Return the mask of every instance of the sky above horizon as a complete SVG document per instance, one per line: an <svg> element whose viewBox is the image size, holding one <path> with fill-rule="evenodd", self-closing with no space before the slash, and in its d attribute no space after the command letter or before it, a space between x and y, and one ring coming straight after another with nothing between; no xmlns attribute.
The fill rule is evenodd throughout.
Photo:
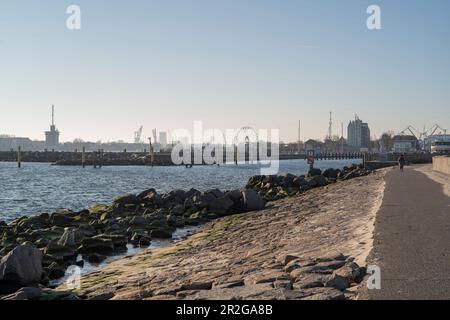
<svg viewBox="0 0 450 320"><path fill-rule="evenodd" d="M281 0L200 0L128 1L2 0L0 4L0 133L42 140L51 120L51 104L56 106L56 124L61 133L61 141L71 141L76 138L92 141L133 140L133 133L143 124L145 137L151 136L151 129L170 131L181 128L192 129L194 120L202 121L204 128L233 129L245 126L267 129L280 129L281 141L297 141L298 121L302 121L302 138L324 138L328 131L329 111L333 112L333 134L340 134L342 121L345 127L355 114L368 123L374 137L388 130L399 132L410 124L421 130L435 124L450 129L450 1L446 0L369 0ZM66 29L66 8L72 4L80 6L82 13L82 29L75 31ZM381 7L382 29L371 31L366 28L367 7L373 3Z"/></svg>

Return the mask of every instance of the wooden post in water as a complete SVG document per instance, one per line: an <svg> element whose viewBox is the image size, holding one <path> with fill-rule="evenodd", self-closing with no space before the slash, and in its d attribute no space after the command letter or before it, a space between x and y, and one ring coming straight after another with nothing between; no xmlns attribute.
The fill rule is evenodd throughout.
<svg viewBox="0 0 450 320"><path fill-rule="evenodd" d="M99 167L102 168L103 164L103 149L99 149L99 156L100 158L99 163Z"/></svg>
<svg viewBox="0 0 450 320"><path fill-rule="evenodd" d="M18 168L21 168L21 147L19 144L17 152L17 158Z"/></svg>
<svg viewBox="0 0 450 320"><path fill-rule="evenodd" d="M150 163L153 168L154 165L154 148L152 143L152 139L150 138L149 137L150 151Z"/></svg>
<svg viewBox="0 0 450 320"><path fill-rule="evenodd" d="M94 169L97 168L98 151L95 151L94 149L93 154L93 163Z"/></svg>
<svg viewBox="0 0 450 320"><path fill-rule="evenodd" d="M82 167L85 168L86 158L86 148L84 145L82 148Z"/></svg>

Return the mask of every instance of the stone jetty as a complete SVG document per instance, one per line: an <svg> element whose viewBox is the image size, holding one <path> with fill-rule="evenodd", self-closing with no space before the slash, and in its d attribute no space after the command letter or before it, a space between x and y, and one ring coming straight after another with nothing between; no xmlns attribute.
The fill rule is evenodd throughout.
<svg viewBox="0 0 450 320"><path fill-rule="evenodd" d="M8 224L0 221L0 295L10 294L10 298L27 296L27 292L33 299L50 298L60 299L79 298L70 292L54 292L49 289L40 290L40 294L30 288L41 288L49 285L49 281L63 277L67 268L72 265L83 266L83 260L95 263L101 262L108 256L123 252L128 244L145 248L156 238L171 238L174 231L180 227L210 223L229 218L233 221L237 217L260 211L267 207L267 202L301 195L312 189L323 187L337 182L368 175L372 172L356 165L342 170L329 169L325 171L313 170L306 176L259 176L251 178L244 190L222 191L215 189L203 192L193 189L187 191L177 190L162 194L157 193L153 188L136 195L126 195L116 198L111 205L100 205L77 212L68 210L17 219ZM352 265L351 257L344 257L339 268ZM222 229L213 232L226 232Z"/></svg>

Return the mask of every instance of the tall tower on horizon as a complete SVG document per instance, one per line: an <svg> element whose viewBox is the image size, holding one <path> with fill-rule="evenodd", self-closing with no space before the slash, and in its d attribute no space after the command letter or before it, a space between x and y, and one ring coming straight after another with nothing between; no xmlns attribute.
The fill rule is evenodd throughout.
<svg viewBox="0 0 450 320"><path fill-rule="evenodd" d="M326 140L332 140L333 136L332 138L332 124L333 126L332 117L332 111L330 111L329 115L330 113L329 124L328 131L327 135Z"/></svg>
<svg viewBox="0 0 450 320"><path fill-rule="evenodd" d="M46 138L45 139L45 143L46 147L50 148L54 148L58 146L59 144L59 137L60 133L56 128L54 115L55 115L54 111L55 111L54 105L52 105L52 121L50 127L50 131L46 131L45 134Z"/></svg>

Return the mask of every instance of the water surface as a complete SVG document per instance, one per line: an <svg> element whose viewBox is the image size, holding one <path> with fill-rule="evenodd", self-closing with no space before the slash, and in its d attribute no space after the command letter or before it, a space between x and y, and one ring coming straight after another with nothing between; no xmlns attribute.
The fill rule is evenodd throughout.
<svg viewBox="0 0 450 320"><path fill-rule="evenodd" d="M137 193L150 188L154 188L159 192L167 192L177 188L187 190L194 188L203 191L214 188L229 190L243 188L251 176L259 174L261 170L256 166L251 164L215 166L198 166L188 169L181 167L150 167L140 166L91 168L52 166L48 164L36 163L23 163L20 169L13 163L0 163L0 220L10 221L21 216L26 216L63 209L80 210L99 203L111 203L116 196L131 193ZM286 160L280 162L279 174L291 173L296 175L305 174L308 170L308 166L305 160ZM353 160L336 160L316 161L316 167L323 169L331 167L340 168L361 161Z"/></svg>

